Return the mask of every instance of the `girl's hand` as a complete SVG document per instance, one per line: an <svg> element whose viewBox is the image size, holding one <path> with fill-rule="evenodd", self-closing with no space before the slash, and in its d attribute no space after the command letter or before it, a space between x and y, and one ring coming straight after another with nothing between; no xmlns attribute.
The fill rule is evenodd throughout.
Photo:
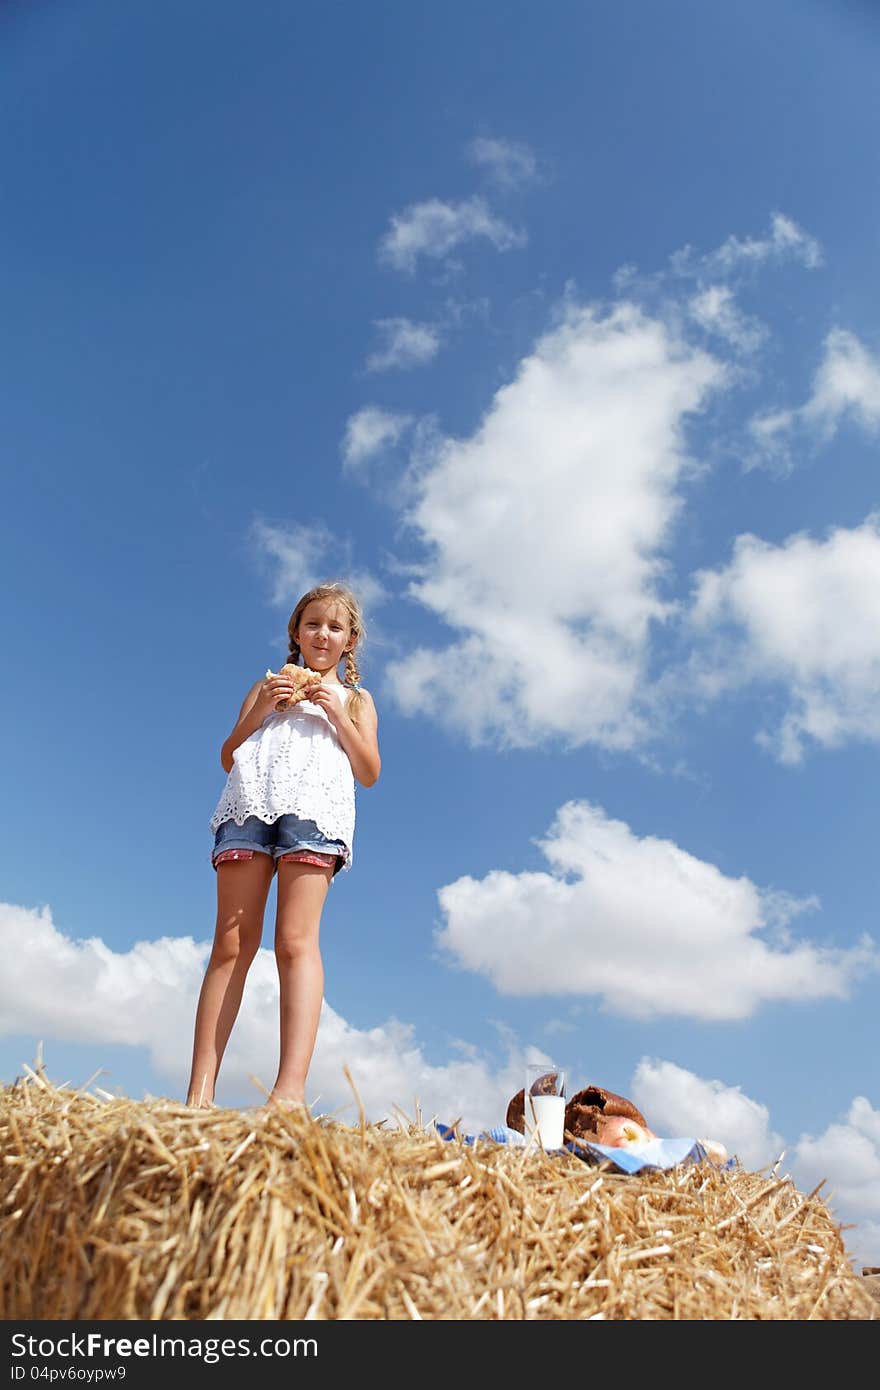
<svg viewBox="0 0 880 1390"><path fill-rule="evenodd" d="M307 696L311 702L323 709L332 725L338 729L342 720L346 718L345 708L338 691L342 687L322 684Z"/></svg>
<svg viewBox="0 0 880 1390"><path fill-rule="evenodd" d="M290 677L279 673L268 672L259 689L255 703L255 709L264 718L269 714L275 712L276 703L280 700L289 698L294 692L294 685Z"/></svg>

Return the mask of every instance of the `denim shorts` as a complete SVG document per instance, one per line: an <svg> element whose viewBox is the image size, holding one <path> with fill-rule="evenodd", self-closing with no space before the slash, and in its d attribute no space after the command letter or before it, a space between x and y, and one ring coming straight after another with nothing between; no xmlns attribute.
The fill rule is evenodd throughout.
<svg viewBox="0 0 880 1390"><path fill-rule="evenodd" d="M253 852L266 854L274 860L276 866L282 856L302 851L321 856L335 856L334 876L342 868L349 856L349 851L343 842L326 838L314 822L291 814L284 814L270 825L251 815L240 826L232 819L221 822L216 832L212 860L216 869L216 856L225 851L238 850L248 852L248 859Z"/></svg>

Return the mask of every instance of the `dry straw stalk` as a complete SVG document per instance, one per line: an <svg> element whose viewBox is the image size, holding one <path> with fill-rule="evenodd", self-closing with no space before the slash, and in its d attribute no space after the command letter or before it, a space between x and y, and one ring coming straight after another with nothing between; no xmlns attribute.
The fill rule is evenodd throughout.
<svg viewBox="0 0 880 1390"><path fill-rule="evenodd" d="M805 1196L775 1171L718 1170L709 1163L629 1177L570 1156L532 1154L482 1141L471 1147L402 1118L397 1129L364 1123L352 1126L271 1105L252 1110L190 1109L168 1099L139 1102L55 1086L34 1072L1 1092L2 1172L0 1176L0 1317L7 1319L458 1319L880 1319L880 1309L847 1259L842 1235L817 1191Z"/></svg>

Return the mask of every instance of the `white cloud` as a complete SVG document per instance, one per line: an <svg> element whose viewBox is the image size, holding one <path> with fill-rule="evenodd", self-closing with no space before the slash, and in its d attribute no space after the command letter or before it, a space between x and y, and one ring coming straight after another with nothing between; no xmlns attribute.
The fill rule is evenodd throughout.
<svg viewBox="0 0 880 1390"><path fill-rule="evenodd" d="M746 265L754 265L771 260L797 259L808 269L818 268L823 262L822 248L819 242L785 215L777 213L772 216L769 235L764 238L748 238L741 240L734 235L728 238L720 248L705 258L703 262L705 267L720 270L731 270Z"/></svg>
<svg viewBox="0 0 880 1390"><path fill-rule="evenodd" d="M575 1033L579 1031L579 1025L569 1019L553 1018L544 1025L543 1032L550 1035Z"/></svg>
<svg viewBox="0 0 880 1390"><path fill-rule="evenodd" d="M811 1190L825 1180L821 1195L841 1223L857 1222L857 1230L843 1232L846 1246L853 1254L855 1263L880 1264L880 1110L874 1108L866 1097L856 1096L844 1120L829 1125L819 1137L803 1134L795 1147L793 1165L803 1189Z"/></svg>
<svg viewBox="0 0 880 1390"><path fill-rule="evenodd" d="M709 695L750 682L776 682L783 688L789 702L779 727L762 733L762 740L783 762L796 763L802 759L806 739L828 748L856 739L880 742L880 554L880 516L870 516L860 527L834 529L825 541L798 533L777 547L749 534L737 538L731 563L724 568L699 572L696 577L693 622L711 635L707 650L694 660L697 681Z"/></svg>
<svg viewBox="0 0 880 1390"><path fill-rule="evenodd" d="M742 311L734 293L753 286L756 271L794 260L810 270L822 265L822 250L818 241L784 214L773 214L767 236L755 238L731 236L719 247L702 255L687 244L671 255L667 267L655 274L641 272L635 264L620 266L612 279L617 293L634 297L638 294L645 305L659 301L665 313L673 320L685 314L707 332L713 334L738 355L757 353L771 335L767 324L760 318ZM682 297L682 282L694 284L689 298ZM741 382L747 379L739 362L736 375Z"/></svg>
<svg viewBox="0 0 880 1390"><path fill-rule="evenodd" d="M367 406L350 416L347 422L342 448L345 469L355 469L389 445L395 445L412 423L412 416L387 411L379 407Z"/></svg>
<svg viewBox="0 0 880 1390"><path fill-rule="evenodd" d="M188 1077L196 1004L210 945L187 936L138 943L117 953L98 938L75 941L55 927L50 912L0 903L0 947L7 965L0 976L0 1030L4 1035L31 1034L44 1040L47 1059L56 1051L53 1043L84 1042L145 1048L156 1071L169 1080L176 1095L182 1098ZM398 1107L413 1118L419 1102L423 1121L460 1119L469 1128L503 1124L508 1100L521 1085L525 1064L533 1052L509 1044L507 1061L497 1070L475 1050L441 1067L430 1064L416 1038L414 1026L391 1019L369 1030L352 1028L325 1000L308 1085L308 1099L323 1113L338 1109L347 1123L357 1120L357 1102L344 1074L348 1067L369 1120L396 1119ZM268 1091L274 1079L278 1044L278 979L273 953L261 948L249 972L242 1005L221 1070L218 1102L231 1105L259 1104L265 1097L252 1077Z"/></svg>
<svg viewBox="0 0 880 1390"><path fill-rule="evenodd" d="M811 271L823 265L823 251L820 242L785 214L777 213L772 216L767 236L741 239L732 234L719 248L701 255L690 245L683 246L669 257L669 270L658 277L648 277L654 281L666 279L668 274L704 283L722 277L742 279L752 270L759 269L768 264L781 264L793 260ZM631 285L642 279L636 267L627 264L618 273L618 283Z"/></svg>
<svg viewBox="0 0 880 1390"><path fill-rule="evenodd" d="M273 603L292 609L302 595L317 584L338 578L352 585L366 613L384 599L383 585L367 572L354 568L351 562L351 545L334 537L323 522L276 527L257 518L252 524L250 535L260 561L271 576Z"/></svg>
<svg viewBox="0 0 880 1390"><path fill-rule="evenodd" d="M481 881L467 875L440 889L438 896L445 920L436 937L462 967L487 977L501 993L520 996L561 995L597 996L608 1011L640 1019L674 1016L711 1020L747 1018L768 1001L845 998L855 977L880 964L880 957L867 937L856 949L839 950L792 939L786 925L796 914L819 904L758 888L747 877L733 879L669 841L635 835L625 823L608 818L602 809L584 802L569 802L560 809L546 839L538 843L550 864L551 872L489 872Z"/></svg>
<svg viewBox="0 0 880 1390"><path fill-rule="evenodd" d="M537 160L531 149L524 143L488 137L477 137L468 146L468 157L475 163L485 168L492 180L504 189L515 189L531 182L537 177Z"/></svg>
<svg viewBox="0 0 880 1390"><path fill-rule="evenodd" d="M824 356L814 380L812 396L801 412L807 423L817 423L827 432L833 431L842 417L849 413L867 430L874 432L880 429L880 359L869 352L854 334L836 328L826 337Z"/></svg>
<svg viewBox="0 0 880 1390"><path fill-rule="evenodd" d="M323 556L330 554L334 548L334 539L324 523L318 522L308 525L277 527L258 519L251 526L251 538L258 555L272 576L272 602L292 607L301 595L321 580Z"/></svg>
<svg viewBox="0 0 880 1390"><path fill-rule="evenodd" d="M395 368L406 369L423 365L435 357L441 344L441 334L437 325L421 322L415 322L403 316L375 321L383 340L379 349L368 357L366 366L369 371L379 372Z"/></svg>
<svg viewBox="0 0 880 1390"><path fill-rule="evenodd" d="M629 1094L643 1113L654 1132L667 1137L679 1136L712 1139L724 1144L731 1156L735 1155L746 1168L759 1169L775 1162L785 1148L784 1138L771 1129L768 1109L744 1094L740 1087L727 1085L718 1080L706 1080L669 1061L643 1058L633 1076Z"/></svg>
<svg viewBox="0 0 880 1390"><path fill-rule="evenodd" d="M759 413L750 423L752 436L757 446L757 456L752 463L790 463L790 442L798 433L817 437L821 443L833 437L842 421L848 417L869 433L876 433L880 427L880 358L869 351L853 333L836 327L825 338L822 359L813 378L811 396L800 408Z"/></svg>
<svg viewBox="0 0 880 1390"><path fill-rule="evenodd" d="M7 964L0 976L0 1019L5 1034L25 1033L77 1042L105 1041L109 1044L148 1045L153 1061L162 1069L179 1075L182 1056L192 1047L184 1038L191 1030L200 973L207 956L207 944L197 945L189 936L136 943L124 953L115 952L98 937L75 941L57 929L47 906L38 911L0 903L0 941Z"/></svg>
<svg viewBox="0 0 880 1390"><path fill-rule="evenodd" d="M845 1206L858 1206L876 1219L880 1219L880 1109L874 1109L866 1097L858 1096L852 1102L843 1122L832 1123L819 1137L804 1134L797 1143L796 1158L800 1170L809 1173L812 1183L820 1181L832 1167L835 1175L834 1182L839 1202Z"/></svg>
<svg viewBox="0 0 880 1390"><path fill-rule="evenodd" d="M446 258L452 250L463 242L477 238L487 238L500 252L522 246L525 242L525 234L494 215L483 198L475 196L457 203L445 202L436 198L408 206L403 212L392 216L390 227L381 240L379 250L380 260L401 271L413 273L420 255L438 259Z"/></svg>
<svg viewBox="0 0 880 1390"><path fill-rule="evenodd" d="M793 464L789 445L790 433L797 420L797 412L789 410L769 410L758 414L751 419L748 428L756 450L744 460L746 469L759 465L771 464L787 472Z"/></svg>
<svg viewBox="0 0 880 1390"><path fill-rule="evenodd" d="M449 642L417 647L389 673L390 690L404 713L431 717L473 743L524 747L551 743L643 752L672 708L666 697L677 675L653 675L661 625L671 629L684 610L666 600L667 556L694 464L685 437L692 418L743 376L730 354L756 348L764 327L741 312L729 285L701 279L708 265L728 269L792 255L816 265L818 244L789 219L777 215L765 239L729 239L720 250L695 262L696 287L684 299L689 318L668 301L654 314L623 298L604 311L566 300L557 319L490 402L476 430L458 440L427 428L392 493L424 555L408 592L449 628ZM758 737L785 761L797 762L808 740L833 748L853 738L879 739L880 707L873 698L879 670L877 525L872 520L821 543L797 536L774 548L748 535L739 538L732 564L696 575L695 627L680 632L695 648L681 696L710 695L754 681L775 683L789 706ZM853 336L836 329L828 338L809 402L799 410L768 410L751 424L761 454L783 457L795 424L829 432L847 413L869 430L880 426L880 362ZM691 340L689 319L719 336L718 355L711 355Z"/></svg>
<svg viewBox="0 0 880 1390"><path fill-rule="evenodd" d="M733 293L729 286L716 284L703 287L690 301L688 307L693 318L706 330L716 334L740 351L751 352L757 349L767 336L767 328L757 320L742 313L736 305Z"/></svg>
<svg viewBox="0 0 880 1390"><path fill-rule="evenodd" d="M622 748L634 746L646 734L639 703L651 625L671 612L660 593L664 550L680 507L679 486L690 464L683 436L684 423L726 379L721 364L627 302L602 317L592 308L569 304L562 319L520 364L514 380L498 391L478 429L468 439L438 439L430 458L423 452L408 522L427 550L423 578L410 592L460 636L446 649L417 649L389 675L397 700L407 713L429 713L474 741L494 739L505 745L529 745L552 739Z"/></svg>

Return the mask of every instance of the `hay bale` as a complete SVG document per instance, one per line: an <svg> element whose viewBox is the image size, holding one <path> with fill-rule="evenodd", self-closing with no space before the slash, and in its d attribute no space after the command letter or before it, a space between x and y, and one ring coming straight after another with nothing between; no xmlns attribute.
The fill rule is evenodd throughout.
<svg viewBox="0 0 880 1390"><path fill-rule="evenodd" d="M351 1126L274 1106L253 1110L194 1110L168 1099L142 1102L56 1087L35 1073L0 1092L2 1251L0 1255L0 1318L21 1320L162 1319L878 1319L880 1309L848 1261L840 1230L816 1192L805 1196L775 1171L720 1170L708 1163L628 1177L568 1154L548 1156L480 1141L476 1146L446 1141L419 1123Z"/></svg>
<svg viewBox="0 0 880 1390"><path fill-rule="evenodd" d="M876 1267L866 1267L862 1270L864 1286L867 1290L878 1303L880 1303L880 1268Z"/></svg>

